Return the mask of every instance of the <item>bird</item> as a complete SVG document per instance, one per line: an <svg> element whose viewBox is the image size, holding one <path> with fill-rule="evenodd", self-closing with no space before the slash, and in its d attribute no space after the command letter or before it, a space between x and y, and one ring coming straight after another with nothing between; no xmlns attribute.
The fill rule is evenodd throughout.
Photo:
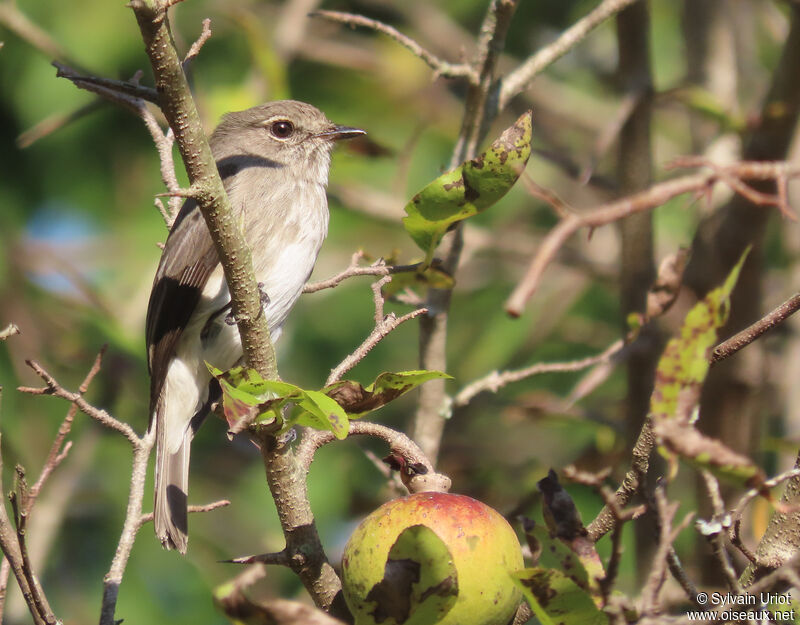
<svg viewBox="0 0 800 625"><path fill-rule="evenodd" d="M218 385L207 369L206 362L225 371L242 359L241 339L230 309L230 294L215 247L195 198L185 200L167 237L153 283L146 316L145 331L150 387L150 429L155 428L156 459L155 466L154 522L156 535L164 547L186 553L188 542L187 494L191 440L221 393ZM312 271L327 231L329 219L326 191L332 149L336 142L366 134L364 130L333 124L318 108L303 102L284 99L224 115L208 141L233 212L252 251L253 264L272 341L277 340L285 322Z"/></svg>

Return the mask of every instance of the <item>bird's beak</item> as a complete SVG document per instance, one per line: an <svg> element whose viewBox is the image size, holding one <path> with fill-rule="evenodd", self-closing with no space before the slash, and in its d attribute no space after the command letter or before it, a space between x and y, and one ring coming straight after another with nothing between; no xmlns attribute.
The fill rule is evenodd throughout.
<svg viewBox="0 0 800 625"><path fill-rule="evenodd" d="M334 126L329 130L317 134L316 137L324 138L330 141L336 141L358 137L367 134L364 130L352 127L340 126Z"/></svg>

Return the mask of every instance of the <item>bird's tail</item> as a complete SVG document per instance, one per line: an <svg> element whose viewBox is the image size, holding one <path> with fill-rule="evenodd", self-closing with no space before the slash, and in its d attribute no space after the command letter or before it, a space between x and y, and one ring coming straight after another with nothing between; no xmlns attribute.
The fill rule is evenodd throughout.
<svg viewBox="0 0 800 625"><path fill-rule="evenodd" d="M188 515L187 504L190 449L192 430L187 426L182 443L173 454L169 449L174 446L167 440L164 419L156 418L156 448L154 519L155 532L164 547L168 549L177 549L181 554L186 554L188 539Z"/></svg>

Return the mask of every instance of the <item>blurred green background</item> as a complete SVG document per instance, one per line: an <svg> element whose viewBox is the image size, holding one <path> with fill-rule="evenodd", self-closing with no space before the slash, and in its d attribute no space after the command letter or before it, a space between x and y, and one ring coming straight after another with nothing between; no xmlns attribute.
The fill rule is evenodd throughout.
<svg viewBox="0 0 800 625"><path fill-rule="evenodd" d="M56 76L50 57L0 25L0 285L0 326L14 321L23 332L0 345L1 423L5 490L11 487L14 464L23 464L33 482L68 406L63 400L18 394L17 385L39 385L24 360L37 359L67 388L76 389L103 343L110 344L103 368L86 397L139 431L147 427L148 384L142 331L148 296L166 230L152 200L163 189L153 144L138 117L106 103L22 148L19 138L42 122L71 114L95 98ZM345 268L355 250L411 263L422 256L401 228L402 207L412 194L446 168L462 116L462 86L434 77L421 61L386 37L305 17L315 7L359 12L392 24L447 60L471 56L486 0L322 1L187 0L173 9L173 34L184 53L200 31L202 18L211 17L213 35L190 69L198 106L209 132L222 113L284 96L312 102L337 123L365 128L372 144L341 146L334 155L330 184L331 230L313 277L320 280ZM619 243L614 227L575 237L546 274L540 290L520 320L505 316L503 304L556 215L520 183L505 199L468 225L464 258L455 291L448 344L452 392L490 371L599 353L619 336L621 325L615 276ZM563 403L583 374L542 375L478 397L448 421L440 465L454 480L454 491L474 495L502 511L539 516L535 484L550 468L575 463L593 469L625 462L622 414L626 381L617 370L588 397L569 409ZM211 604L210 589L239 571L220 559L282 549L283 542L257 453L246 441L227 442L223 423L209 419L193 444L190 503L230 498L232 507L192 517L188 557L162 551L149 526L140 533L121 589L117 615L128 623L224 623ZM127 442L78 414L71 436L74 446L36 504L29 536L52 605L66 623L90 623L97 618L104 574L113 555L125 511L131 456ZM587 208L612 198L613 190L578 183L558 165L559 159L589 166L597 140L617 111L620 98L613 23L602 26L581 45L546 71L491 128L494 137L528 107L534 108L534 148L526 174L576 207ZM310 389L321 386L330 370L367 336L374 322L369 278L353 278L337 288L302 297L277 345L282 378ZM94 0L66 3L19 0L16 7L63 48L65 59L97 75L125 79L144 69L143 84L152 84L134 15L122 3ZM335 561L354 523L386 497L385 481L361 450L385 453L379 444L347 441L323 448L310 474L311 500L328 554ZM658 95L653 126L655 167L697 148L692 110L673 95L686 79L687 67L679 1L651 1L653 70ZM748 60L737 76L737 101L720 104L707 141L738 141L731 129L760 103L787 27L779 3L736 2ZM501 69L511 68L592 8L595 1L522 2L512 25ZM350 375L366 384L382 371L417 368L417 327L412 321L391 334ZM706 206L681 197L655 211L657 259L690 242ZM781 301L792 253L783 223L773 227L769 249L769 301ZM291 598L304 592L291 574L273 567L259 591ZM373 415L380 421L405 430L414 410L413 394ZM587 521L601 505L594 494L571 486ZM596 172L614 179L614 149L599 154ZM8 623L29 619L17 596L6 609ZM686 310L685 304L663 322L669 332ZM679 479L687 510L693 507L693 490ZM629 557L622 583L636 586ZM763 428L783 430L782 421L765 419ZM773 415L783 414L785 406L776 398ZM388 308L405 313L410 307L392 303ZM144 510L151 509L149 481Z"/></svg>

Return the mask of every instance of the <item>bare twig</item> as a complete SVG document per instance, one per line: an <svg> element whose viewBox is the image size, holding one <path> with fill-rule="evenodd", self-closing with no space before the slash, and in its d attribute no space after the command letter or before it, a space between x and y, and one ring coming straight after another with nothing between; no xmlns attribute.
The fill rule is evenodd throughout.
<svg viewBox="0 0 800 625"><path fill-rule="evenodd" d="M386 35L409 50L434 70L435 75L447 78L466 78L472 81L478 81L473 69L468 63L453 64L441 59L426 49L413 39L402 33L393 27L381 22L360 15L336 11L324 10L316 10L311 13L311 17L320 17L332 21L348 25L352 27L361 26Z"/></svg>
<svg viewBox="0 0 800 625"><path fill-rule="evenodd" d="M560 220L558 225L550 231L532 260L525 276L506 302L506 311L513 316L519 316L530 298L538 288L541 277L560 249L573 234L582 228L591 229L619 221L627 216L652 209L681 194L704 192L718 182L728 183L731 179L744 180L764 180L782 177L792 178L800 175L800 167L784 162L761 162L744 161L722 168L716 168L711 171L677 178L654 185L644 191L579 214L570 214ZM777 198L772 205L777 205Z"/></svg>
<svg viewBox="0 0 800 625"><path fill-rule="evenodd" d="M358 364L376 345L401 324L427 312L425 308L417 309L398 318L393 312L384 316L383 305L383 297L380 289L391 280L391 276L386 275L372 285L375 307L375 326L370 334L360 346L331 371L325 385L329 385L341 379L344 374Z"/></svg>
<svg viewBox="0 0 800 625"><path fill-rule="evenodd" d="M538 74L581 42L592 30L636 0L604 0L595 9L566 30L553 42L530 57L521 65L503 80L499 98L499 109L504 109L512 98L526 89Z"/></svg>
<svg viewBox="0 0 800 625"><path fill-rule="evenodd" d="M772 478L765 481L758 486L750 489L741 496L731 512L731 516L734 523L741 518L745 508L757 497L763 494L770 489L786 481L800 476L800 468L796 467L786 471Z"/></svg>
<svg viewBox="0 0 800 625"><path fill-rule="evenodd" d="M733 521L731 529L729 531L729 537L733 545L748 559L751 564L757 564L757 560L756 556L744 543L741 536L741 518L738 518Z"/></svg>
<svg viewBox="0 0 800 625"><path fill-rule="evenodd" d="M209 512L221 508L229 506L232 502L223 499L204 505L190 505L187 509L189 514ZM154 516L152 512L141 515L139 522L140 526L153 521Z"/></svg>
<svg viewBox="0 0 800 625"><path fill-rule="evenodd" d="M386 426L362 420L355 420L350 422L348 436L370 436L384 440L389 446L391 451L406 459L409 464L419 464L425 466L428 471L432 471L433 467L430 461L417 444L404 434ZM298 446L297 455L299 467L308 472L317 450L321 447L336 440L332 432L327 431L307 430Z"/></svg>
<svg viewBox="0 0 800 625"><path fill-rule="evenodd" d="M409 265L403 265L387 266L384 261L380 259L369 266L363 267L359 265L359 261L364 257L364 251L358 251L352 256L350 265L346 269L326 280L308 284L303 288L303 293L312 293L329 288L334 288L348 278L359 276L385 276L400 273L415 272L423 263L417 263Z"/></svg>
<svg viewBox="0 0 800 625"><path fill-rule="evenodd" d="M66 390L43 368L36 361L28 360L26 362L46 384L45 388L17 387L20 392L38 395L50 395L64 399L73 403L85 414L105 426L122 434L135 446L139 444L140 438L129 425L116 419L104 410L94 407L84 400L80 392L74 393Z"/></svg>
<svg viewBox="0 0 800 625"><path fill-rule="evenodd" d="M27 514L22 508L26 502L21 502L17 492L12 491L8 496L11 503L14 516L18 544L21 557L22 569L27 581L33 606L36 611L48 625L55 625L57 621L45 599L43 591L34 573L32 564L28 553L26 536Z"/></svg>
<svg viewBox="0 0 800 625"><path fill-rule="evenodd" d="M756 322L715 347L712 354L711 363L714 364L730 356L751 343L765 333L781 323L800 309L800 293L797 293Z"/></svg>
<svg viewBox="0 0 800 625"><path fill-rule="evenodd" d="M609 362L623 349L625 342L621 339L616 341L599 354L581 359L563 362L539 363L520 369L501 372L493 371L484 377L474 381L463 388L455 395L453 402L454 407L461 407L467 405L475 396L484 391L490 391L495 393L506 385L537 375L549 373L572 372L582 370L597 364Z"/></svg>
<svg viewBox="0 0 800 625"><path fill-rule="evenodd" d="M725 544L725 527L726 523L724 505L719 483L709 470L701 471L715 516L710 521L698 520L697 525L700 532L709 542L725 579L729 589L736 594L740 594L742 589L732 563Z"/></svg>
<svg viewBox="0 0 800 625"><path fill-rule="evenodd" d="M199 54L201 49L211 36L212 35L210 18L205 18L202 23L202 30L200 36L193 42L182 63L185 72L191 63Z"/></svg>
<svg viewBox="0 0 800 625"><path fill-rule="evenodd" d="M279 552L275 552L253 555L241 556L225 561L226 563L249 565L254 564L289 566L289 554L284 550Z"/></svg>
<svg viewBox="0 0 800 625"><path fill-rule="evenodd" d="M96 111L104 104L101 99L97 98L96 99L69 112L57 112L43 119L27 130L21 133L17 138L16 143L19 148L23 149L29 147L36 142L44 138L66 126Z"/></svg>
<svg viewBox="0 0 800 625"><path fill-rule="evenodd" d="M73 403L70 407L64 420L59 428L38 479L30 488L26 490L20 514L29 519L39 494L50 476L66 457L71 447L71 441L64 445L65 438L69 433L78 407ZM79 387L80 393L84 393L88 390L88 386L100 370L106 346L102 347L92 366ZM3 613L8 577L11 569L6 558L0 570L0 621ZM20 549L24 562L27 557L27 550Z"/></svg>
<svg viewBox="0 0 800 625"><path fill-rule="evenodd" d="M104 577L103 584L104 588L99 621L100 625L114 625L118 622L115 617L116 606L121 582L137 533L141 526L142 504L147 467L150 454L155 441L155 428L150 428L144 436L132 442L133 452L131 479L126 514L117 548L109 570Z"/></svg>
<svg viewBox="0 0 800 625"><path fill-rule="evenodd" d="M17 4L11 1L2 1L0 5L0 23L30 45L41 52L49 58L66 60L70 57L67 51L46 32L21 12Z"/></svg>
<svg viewBox="0 0 800 625"><path fill-rule="evenodd" d="M9 323L4 329L0 330L0 341L7 340L10 336L16 335L20 333L20 331L17 325L13 323Z"/></svg>
<svg viewBox="0 0 800 625"><path fill-rule="evenodd" d="M57 70L57 77L62 77L68 79L78 87L98 94L109 99L119 102L124 102L121 98L114 99L113 94L141 99L159 105L159 99L157 91L151 88L142 86L137 82L116 80L86 75L61 62L54 61L53 65Z"/></svg>
<svg viewBox="0 0 800 625"><path fill-rule="evenodd" d="M651 616L657 614L660 608L659 599L663 585L666 579L666 573L670 560L670 553L674 552L673 543L678 534L688 525L694 513L687 514L683 521L673 530L672 522L679 507L679 502L668 503L666 496L662 488L656 488L654 493L656 513L659 525L659 538L658 547L654 555L652 568L642 592L642 613L646 616Z"/></svg>
<svg viewBox="0 0 800 625"><path fill-rule="evenodd" d="M19 532L12 525L4 505L0 505L0 546L10 569L14 574L25 601L36 625L54 625L57 620L49 606L42 590L38 585L38 580L31 570L26 568L27 554L24 558L19 540ZM2 459L0 455L0 468L2 468Z"/></svg>

